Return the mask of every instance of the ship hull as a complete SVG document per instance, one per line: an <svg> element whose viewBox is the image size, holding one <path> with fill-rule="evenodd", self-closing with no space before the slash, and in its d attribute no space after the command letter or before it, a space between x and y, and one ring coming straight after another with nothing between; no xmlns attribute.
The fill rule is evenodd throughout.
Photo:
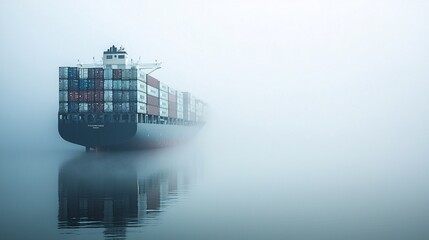
<svg viewBox="0 0 429 240"><path fill-rule="evenodd" d="M100 124L74 123L58 121L58 130L61 137L67 141L90 148L102 150L123 150L140 149L167 146L183 142L192 138L200 129L200 125L193 125L189 126L164 124L138 123L106 123Z"/></svg>

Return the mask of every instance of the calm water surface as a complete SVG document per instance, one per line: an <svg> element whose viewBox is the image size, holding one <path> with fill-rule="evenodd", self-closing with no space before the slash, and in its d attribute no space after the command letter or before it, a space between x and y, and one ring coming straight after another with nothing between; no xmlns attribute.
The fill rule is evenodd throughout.
<svg viewBox="0 0 429 240"><path fill-rule="evenodd" d="M14 151L5 149L1 154L0 185L1 189L0 208L0 239L429 239L429 178L426 148L412 146L384 149L372 144L346 144L341 141L317 144L298 139L286 140L280 143L273 140L260 141L249 137L245 144L240 144L241 137L232 135L226 140L212 142L202 147L195 143L178 147L140 152L116 153L84 153L83 149Z"/></svg>

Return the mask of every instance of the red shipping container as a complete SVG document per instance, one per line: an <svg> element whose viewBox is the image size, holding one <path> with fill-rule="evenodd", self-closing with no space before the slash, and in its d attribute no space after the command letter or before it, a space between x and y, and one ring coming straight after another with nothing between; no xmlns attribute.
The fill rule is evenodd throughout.
<svg viewBox="0 0 429 240"><path fill-rule="evenodd" d="M79 92L77 91L69 91L69 93L68 100L71 101L75 101L75 102L79 101Z"/></svg>
<svg viewBox="0 0 429 240"><path fill-rule="evenodd" d="M147 105L147 114L159 116L159 107L154 106L150 105Z"/></svg>
<svg viewBox="0 0 429 240"><path fill-rule="evenodd" d="M103 102L104 100L104 91L95 91L94 94L94 101L97 102Z"/></svg>
<svg viewBox="0 0 429 240"><path fill-rule="evenodd" d="M177 101L177 97L175 95L171 94L169 94L169 101L172 102L176 103Z"/></svg>
<svg viewBox="0 0 429 240"><path fill-rule="evenodd" d="M147 75L146 81L147 79L147 84L158 89L159 89L159 80L158 80L155 78L149 75Z"/></svg>
<svg viewBox="0 0 429 240"><path fill-rule="evenodd" d="M170 118L177 118L177 109L173 109L169 108L168 110L168 114Z"/></svg>
<svg viewBox="0 0 429 240"><path fill-rule="evenodd" d="M148 105L157 106L158 108L159 104L159 98L153 96L147 95L147 103Z"/></svg>

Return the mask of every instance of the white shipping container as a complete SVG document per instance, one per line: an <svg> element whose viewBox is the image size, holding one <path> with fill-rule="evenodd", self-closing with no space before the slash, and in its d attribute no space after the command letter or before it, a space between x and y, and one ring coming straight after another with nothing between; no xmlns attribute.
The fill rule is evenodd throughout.
<svg viewBox="0 0 429 240"><path fill-rule="evenodd" d="M104 112L113 112L113 103L111 102L105 102L104 105Z"/></svg>
<svg viewBox="0 0 429 240"><path fill-rule="evenodd" d="M147 93L150 95L155 97L159 97L159 90L149 85L147 85Z"/></svg>
<svg viewBox="0 0 429 240"><path fill-rule="evenodd" d="M138 92L137 94L138 96L136 97L138 97L137 101L142 103L146 103L147 102L147 98L146 93L140 92Z"/></svg>
<svg viewBox="0 0 429 240"><path fill-rule="evenodd" d="M160 99L160 107L168 109L169 104L168 106L168 100Z"/></svg>
<svg viewBox="0 0 429 240"><path fill-rule="evenodd" d="M59 91L59 101L62 102L67 102L68 100L68 91Z"/></svg>
<svg viewBox="0 0 429 240"><path fill-rule="evenodd" d="M112 80L113 76L113 70L109 68L109 69L107 68L105 69L104 70L104 80Z"/></svg>
<svg viewBox="0 0 429 240"><path fill-rule="evenodd" d="M88 69L86 68L79 68L79 79L88 79Z"/></svg>
<svg viewBox="0 0 429 240"><path fill-rule="evenodd" d="M146 113L146 104L144 103L137 103L137 112L140 113Z"/></svg>
<svg viewBox="0 0 429 240"><path fill-rule="evenodd" d="M109 90L105 91L104 92L104 101L107 102L112 102L113 100L113 91Z"/></svg>
<svg viewBox="0 0 429 240"><path fill-rule="evenodd" d="M182 104L177 104L177 111L179 111L183 112L184 108Z"/></svg>
<svg viewBox="0 0 429 240"><path fill-rule="evenodd" d="M177 118L182 119L184 119L184 115L183 112L179 112L178 110L177 114Z"/></svg>
<svg viewBox="0 0 429 240"><path fill-rule="evenodd" d="M113 88L113 80L104 80L104 89L107 90L112 90Z"/></svg>
<svg viewBox="0 0 429 240"><path fill-rule="evenodd" d="M177 99L177 103L180 104L182 104L183 106L184 100L183 102L183 97L181 98L178 97Z"/></svg>
<svg viewBox="0 0 429 240"><path fill-rule="evenodd" d="M88 112L88 103L79 103L79 112Z"/></svg>
<svg viewBox="0 0 429 240"><path fill-rule="evenodd" d="M160 99L163 99L168 101L168 93L164 91L163 91L158 92L160 93Z"/></svg>
<svg viewBox="0 0 429 240"><path fill-rule="evenodd" d="M68 77L68 67L59 67L59 78L62 79L67 79Z"/></svg>
<svg viewBox="0 0 429 240"><path fill-rule="evenodd" d="M169 90L169 94L176 95L176 90L174 90L174 89L170 87Z"/></svg>
<svg viewBox="0 0 429 240"><path fill-rule="evenodd" d="M168 84L167 86L165 83L164 83L160 82L160 90L165 91L167 94L169 90Z"/></svg>
<svg viewBox="0 0 429 240"><path fill-rule="evenodd" d="M168 117L168 109L162 108L160 108L160 116L164 117Z"/></svg>
<svg viewBox="0 0 429 240"><path fill-rule="evenodd" d="M67 91L68 89L68 80L62 79L60 79L59 82L59 90L63 90Z"/></svg>
<svg viewBox="0 0 429 240"><path fill-rule="evenodd" d="M137 90L139 91L146 92L146 84L145 82L137 81Z"/></svg>
<svg viewBox="0 0 429 240"><path fill-rule="evenodd" d="M68 103L60 103L59 106L59 112L62 113L67 113L68 111Z"/></svg>

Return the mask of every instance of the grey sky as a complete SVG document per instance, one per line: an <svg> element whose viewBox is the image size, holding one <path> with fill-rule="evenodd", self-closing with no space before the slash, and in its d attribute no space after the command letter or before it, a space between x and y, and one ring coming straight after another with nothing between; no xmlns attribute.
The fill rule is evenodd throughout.
<svg viewBox="0 0 429 240"><path fill-rule="evenodd" d="M2 115L1 129L5 136L18 132L52 130L50 137L55 138L55 120L57 109L57 73L59 65L75 65L78 58L82 62L91 62L93 57L100 58L103 51L113 44L124 46L132 58L146 61L161 60L164 67L154 75L179 90L188 90L210 103L217 129L263 129L280 134L286 133L305 138L345 137L349 139L359 139L363 133L385 140L398 137L422 144L424 133L428 133L428 77L429 3L425 1L314 1L184 1L2 1L0 5L1 53L1 110L12 114ZM36 114L37 124L29 124L25 118Z"/></svg>

